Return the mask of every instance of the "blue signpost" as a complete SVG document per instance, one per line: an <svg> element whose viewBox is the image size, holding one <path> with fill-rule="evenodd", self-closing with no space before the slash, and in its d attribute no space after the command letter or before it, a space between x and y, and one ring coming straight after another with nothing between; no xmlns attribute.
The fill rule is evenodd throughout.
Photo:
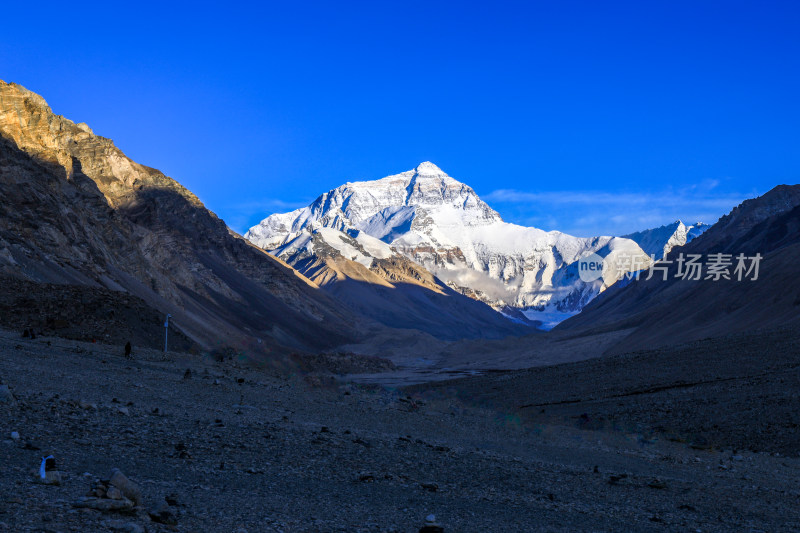
<svg viewBox="0 0 800 533"><path fill-rule="evenodd" d="M171 314L166 314L166 319L164 324L165 330L165 337L164 352L166 353L168 349L168 337L169 319L171 318Z"/></svg>

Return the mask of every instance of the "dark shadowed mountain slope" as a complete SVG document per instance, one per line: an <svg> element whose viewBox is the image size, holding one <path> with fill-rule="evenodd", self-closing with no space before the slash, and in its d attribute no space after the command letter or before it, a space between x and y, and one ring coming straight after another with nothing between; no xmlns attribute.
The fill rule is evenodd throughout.
<svg viewBox="0 0 800 533"><path fill-rule="evenodd" d="M557 331L587 334L629 329L632 333L608 351L617 352L654 347L747 331L780 326L800 326L800 186L780 185L759 198L746 201L722 218L704 234L682 247L673 249L666 282L659 273L649 280L641 279L623 287L615 287L603 294L579 314L559 326ZM685 280L676 276L678 267L676 259L680 253L702 255L704 264L708 264L708 254L732 254L731 280ZM737 281L734 271L739 253L749 257L761 254L758 279Z"/></svg>
<svg viewBox="0 0 800 533"><path fill-rule="evenodd" d="M40 282L102 287L135 295L160 312L173 314L177 327L202 346L234 345L262 337L268 346L316 349L334 346L357 337L354 316L340 308L314 284L285 264L233 233L188 190L160 172L129 160L110 140L93 134L89 127L55 115L41 97L17 85L0 82L0 275Z"/></svg>
<svg viewBox="0 0 800 533"><path fill-rule="evenodd" d="M477 338L499 338L530 333L533 325L512 321L486 304L463 295L450 288L423 267L407 258L385 243L361 232L354 231L347 233L329 228L318 228L312 231L306 230L286 245L272 252L302 273L356 314L369 317L389 327L421 330L439 339L450 340Z"/></svg>
<svg viewBox="0 0 800 533"><path fill-rule="evenodd" d="M129 293L88 285L44 283L17 278L1 277L0 282L0 321L3 329L10 329L18 333L31 328L37 336L52 336L117 345L117 353L122 353L122 346L127 342L131 342L135 353L142 348L163 349L165 340L163 326L165 316L139 298ZM173 351L193 351L198 346L171 323L169 334L169 348Z"/></svg>

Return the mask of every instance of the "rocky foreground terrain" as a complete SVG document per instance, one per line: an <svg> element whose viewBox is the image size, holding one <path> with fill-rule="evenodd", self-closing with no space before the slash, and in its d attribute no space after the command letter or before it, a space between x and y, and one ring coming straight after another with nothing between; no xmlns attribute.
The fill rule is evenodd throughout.
<svg viewBox="0 0 800 533"><path fill-rule="evenodd" d="M577 385L569 369L591 364L587 362L511 374L500 374L405 390L359 385L318 372L293 371L292 362L258 365L246 361L134 349L134 359L125 359L121 347L52 338L22 339L17 332L0 331L0 531L231 531L420 531L430 514L444 531L797 531L800 527L800 461L796 452L756 452L713 442L694 442L621 422L644 395L620 395L584 416L565 407L588 398L569 398L566 391ZM769 385L784 383L787 403L796 402L797 369L783 367L774 375L755 376ZM562 407L509 407L526 395L536 404L545 395ZM41 459L52 453L56 470L47 473L47 485L36 480ZM593 423L601 409L612 410L620 405L618 423ZM613 358L594 362L609 369L597 381L614 374Z"/></svg>

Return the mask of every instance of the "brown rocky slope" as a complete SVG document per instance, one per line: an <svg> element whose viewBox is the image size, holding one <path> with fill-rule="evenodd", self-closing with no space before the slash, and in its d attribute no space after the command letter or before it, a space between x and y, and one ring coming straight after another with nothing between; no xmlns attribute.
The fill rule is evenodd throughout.
<svg viewBox="0 0 800 533"><path fill-rule="evenodd" d="M37 282L80 285L126 292L140 298L161 314L172 313L177 327L202 347L231 345L263 338L265 347L290 347L294 349L319 349L333 346L356 337L353 317L341 309L306 278L233 233L188 190L157 170L132 162L110 140L96 135L84 124L77 124L53 113L43 98L20 86L0 81L0 275Z"/></svg>
<svg viewBox="0 0 800 533"><path fill-rule="evenodd" d="M367 316L388 327L422 331L438 339L451 340L474 338L501 338L531 333L531 327L510 320L480 301L476 301L453 290L420 265L415 263L398 253L386 258L373 258L370 267L347 258L337 250L327 245L319 235L315 234L313 252L305 250L283 257L286 261L345 307L360 316ZM354 240L350 240L355 245L359 244ZM348 237L342 232L342 238Z"/></svg>

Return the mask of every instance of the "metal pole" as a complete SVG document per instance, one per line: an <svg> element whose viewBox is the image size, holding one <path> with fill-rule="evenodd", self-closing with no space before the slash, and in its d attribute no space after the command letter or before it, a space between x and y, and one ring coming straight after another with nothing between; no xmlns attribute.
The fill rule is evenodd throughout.
<svg viewBox="0 0 800 533"><path fill-rule="evenodd" d="M167 313L166 318L164 325L165 329L165 335L164 352L166 353L168 349L168 334L169 320L171 317L171 315Z"/></svg>

